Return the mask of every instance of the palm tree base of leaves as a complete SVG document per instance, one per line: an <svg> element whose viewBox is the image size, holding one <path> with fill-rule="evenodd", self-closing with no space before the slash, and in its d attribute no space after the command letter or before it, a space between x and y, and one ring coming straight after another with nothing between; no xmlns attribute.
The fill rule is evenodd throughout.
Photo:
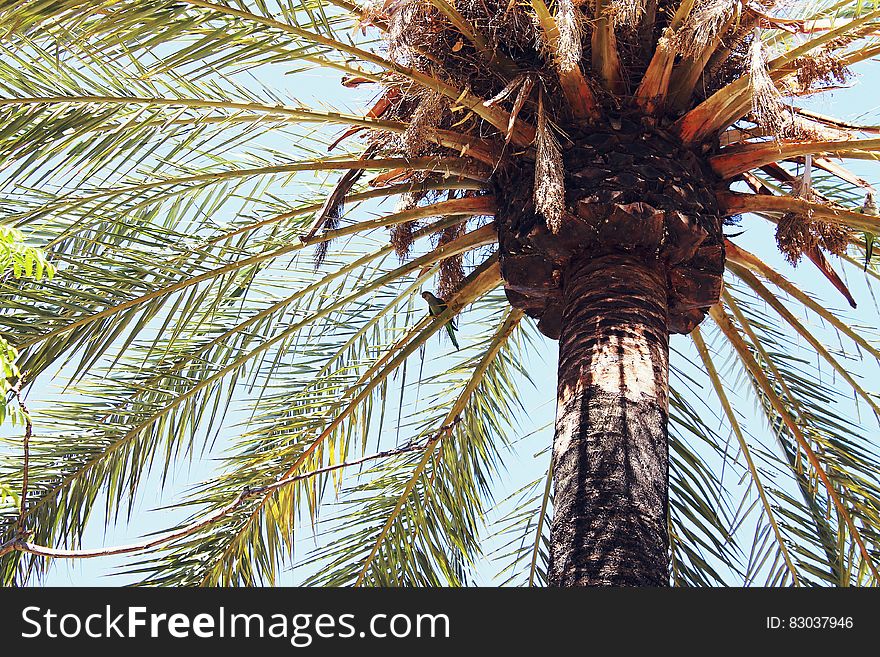
<svg viewBox="0 0 880 657"><path fill-rule="evenodd" d="M560 145L559 174L565 195L556 221L548 220L534 207L535 167L519 158L495 176L495 194L499 208L497 216L502 273L509 302L539 320L538 329L555 340L560 336L563 307L561 282L572 257L619 252L659 259L667 268L670 333L688 333L701 322L709 307L718 301L724 267L723 222L718 209L714 187L721 184L705 159L671 135L638 121L635 116L609 112L607 125L595 125L584 131L566 124L565 131L572 139Z"/></svg>
<svg viewBox="0 0 880 657"><path fill-rule="evenodd" d="M563 286L564 307L559 357L556 432L553 449L554 511L550 542L549 584L555 586L667 586L669 581L667 516L668 496L668 316L665 268L661 262L623 255L576 259L567 271Z"/></svg>

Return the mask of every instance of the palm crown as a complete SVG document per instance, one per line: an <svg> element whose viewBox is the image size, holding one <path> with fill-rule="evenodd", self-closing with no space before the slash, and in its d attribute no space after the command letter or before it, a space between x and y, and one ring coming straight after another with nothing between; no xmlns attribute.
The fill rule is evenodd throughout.
<svg viewBox="0 0 880 657"><path fill-rule="evenodd" d="M880 9L863 2L785 4L720 0L650 1L393 0L370 6L339 0L255 2L176 0L0 2L4 214L42 248L58 272L51 281L3 280L2 336L20 351L14 385L22 389L56 373L69 383L60 402L34 412L27 471L15 436L0 455L0 475L11 489L27 489L27 505L2 508L0 572L6 582L22 580L67 544L75 549L100 493L111 515L129 508L150 466L168 473L176 460L199 454L232 407L248 408L217 476L192 491L184 502L198 509L137 565L154 585L272 582L304 517L316 522L328 489L336 488L345 509L329 521L330 541L309 558L324 568L309 581L322 584L460 584L470 581L501 466L510 452L527 350L539 332L556 340L564 330L564 278L572 262L604 253L649 254L663 263L669 332L691 334L694 377L674 375L670 398L669 544L672 582L685 585L731 582L876 584L880 496L876 444L846 408L848 394L877 414L877 400L843 362L847 349L880 360L872 330L854 327L750 251L747 236L723 229L748 212L773 222L778 248L792 264L808 258L852 306L856 301L827 255L877 278L871 258L878 221L869 183L839 164L839 158L872 160L880 149L877 127L857 125L804 108L801 98L845 83L851 67L880 54ZM544 582L552 486L546 468L490 530L499 538L506 582ZM366 113L307 106L284 97L280 84L296 92L317 74L374 94ZM406 363L466 307L471 331L461 342L463 356L424 376L406 375ZM769 440L752 436L728 384L739 374L772 429ZM373 454L368 445L408 411L405 446ZM716 395L723 431L696 411L694 392L702 387ZM442 314L426 314L417 296L428 287L447 303ZM722 468L741 473L747 482L737 494L724 490ZM370 216L357 210L389 196L399 207ZM814 328L788 308L794 302L832 330ZM717 352L736 358L727 378ZM846 348L826 346L835 331ZM698 328L708 313L713 330Z"/></svg>

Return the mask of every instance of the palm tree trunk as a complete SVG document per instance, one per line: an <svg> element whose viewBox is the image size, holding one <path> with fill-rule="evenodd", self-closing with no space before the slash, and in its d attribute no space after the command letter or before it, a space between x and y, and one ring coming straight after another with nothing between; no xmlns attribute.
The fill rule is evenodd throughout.
<svg viewBox="0 0 880 657"><path fill-rule="evenodd" d="M549 584L553 586L667 586L669 582L668 531L668 319L666 266L634 255L615 254L575 260L567 266L562 284L562 324L559 348L557 414L553 454L554 515L551 533Z"/></svg>

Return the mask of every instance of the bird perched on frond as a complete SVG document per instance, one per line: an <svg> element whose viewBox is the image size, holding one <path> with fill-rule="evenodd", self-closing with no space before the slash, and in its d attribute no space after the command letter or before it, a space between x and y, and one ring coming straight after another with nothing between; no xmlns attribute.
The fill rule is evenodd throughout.
<svg viewBox="0 0 880 657"><path fill-rule="evenodd" d="M866 195L864 205L857 211L864 215L874 216L878 216L878 208L874 198L873 193L869 191ZM864 270L866 271L872 257L876 239L874 234L866 231L864 234L865 238L865 259Z"/></svg>
<svg viewBox="0 0 880 657"><path fill-rule="evenodd" d="M448 307L447 303L435 295L431 292L426 290L420 294L428 303L430 316L434 317L443 313ZM445 326L447 332L456 350L460 349L455 333L457 329L454 319L450 319Z"/></svg>

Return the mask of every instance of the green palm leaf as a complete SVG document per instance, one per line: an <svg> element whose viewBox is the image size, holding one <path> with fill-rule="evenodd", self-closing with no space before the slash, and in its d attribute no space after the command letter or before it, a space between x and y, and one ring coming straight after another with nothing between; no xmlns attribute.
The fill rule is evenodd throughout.
<svg viewBox="0 0 880 657"><path fill-rule="evenodd" d="M866 311L878 271L868 236L880 231L864 200L876 183L877 117L848 121L820 114L806 100L815 90L841 84L846 66L858 71L880 52L880 14L872 2L810 2L764 17L739 2L706 22L707 1L654 3L656 12L629 11L624 3L416 1L367 7L341 0L135 0L0 2L0 272L0 342L7 387L0 422L29 394L27 461L22 458L24 425L7 422L0 447L0 582L16 584L47 573L41 550L80 549L89 522L137 522L138 506L154 485L173 492L169 538L142 548L122 572L148 585L249 585L278 582L293 565L299 581L313 585L541 585L550 583L554 492L548 430L537 430L533 392L549 406L557 386L536 379L530 360L563 321L562 296L548 300L565 276L546 241L564 235L573 210L571 145L583 141L595 152L609 133L654 129L702 162L715 217L740 226L717 236L724 291L686 311L713 317L687 339L672 338L668 411L668 546L670 581L676 585L876 585L880 563L880 454L877 449L878 399L871 383L880 343ZM791 263L807 255L825 278L793 270L762 248L769 229ZM419 294L433 289L449 308L430 317ZM441 330L458 314L460 352L451 352ZM612 180L615 153L582 166ZM858 314L833 309L839 292L859 303ZM179 482L181 463L196 467L200 481ZM643 235L617 230L632 242L623 251L638 250ZM682 180L659 181L668 200ZM636 154L621 172L639 171ZM694 265L693 282L711 269Z"/></svg>

